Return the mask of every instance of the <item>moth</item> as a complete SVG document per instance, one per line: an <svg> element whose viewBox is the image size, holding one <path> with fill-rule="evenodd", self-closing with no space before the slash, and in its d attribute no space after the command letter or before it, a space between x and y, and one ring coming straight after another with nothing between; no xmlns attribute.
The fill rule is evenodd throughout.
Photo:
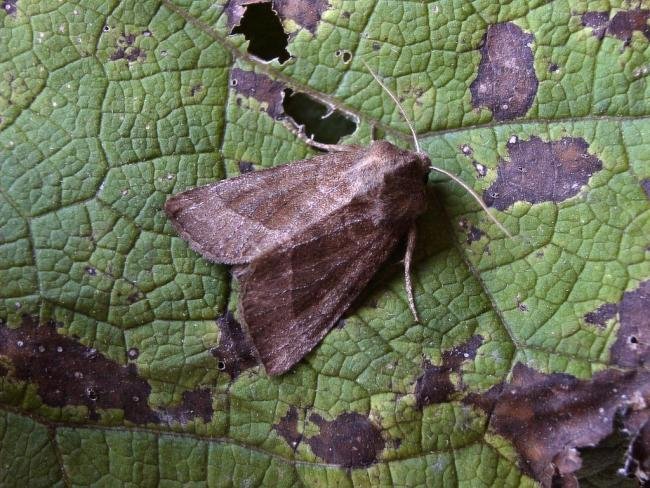
<svg viewBox="0 0 650 488"><path fill-rule="evenodd" d="M247 329L268 374L277 375L286 372L317 345L347 310L402 239L408 236L405 260L405 279L411 312L418 321L410 277L410 267L415 241L415 220L426 210L426 180L432 168L429 157L420 150L415 131L409 123L414 138L416 151L404 150L386 141L373 141L369 147L353 146L325 146L329 153L194 188L170 197L165 203L165 211L180 236L197 252L210 261L232 265L232 271L240 286L238 317ZM405 113L398 101L373 71L365 65L371 74L393 99L407 121ZM434 167L460 183L487 209L478 196L455 176L439 168Z"/></svg>

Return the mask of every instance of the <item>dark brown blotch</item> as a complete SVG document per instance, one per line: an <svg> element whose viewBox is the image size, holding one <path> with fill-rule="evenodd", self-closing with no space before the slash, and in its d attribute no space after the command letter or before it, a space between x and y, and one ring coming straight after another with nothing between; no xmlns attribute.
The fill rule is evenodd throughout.
<svg viewBox="0 0 650 488"><path fill-rule="evenodd" d="M537 92L539 82L534 69L534 59L530 44L534 39L533 35L524 33L519 27L512 23L500 23L489 27L480 50L481 56L477 77L470 86L472 98L472 103L475 108L486 107L491 110L496 120L508 120L524 116L532 104Z"/></svg>
<svg viewBox="0 0 650 488"><path fill-rule="evenodd" d="M133 304L139 301L144 299L145 297L144 293L139 290L135 292L128 295L126 300L129 304Z"/></svg>
<svg viewBox="0 0 650 488"><path fill-rule="evenodd" d="M109 59L113 61L124 59L129 62L142 61L146 60L146 53L141 48L134 46L136 38L135 34L124 33L119 36L116 42L115 50L111 55Z"/></svg>
<svg viewBox="0 0 650 488"><path fill-rule="evenodd" d="M650 179L644 179L643 181L642 179L641 185L649 200L650 198Z"/></svg>
<svg viewBox="0 0 650 488"><path fill-rule="evenodd" d="M265 75L256 73L251 71L245 71L238 68L234 68L231 73L230 84L236 92L248 98L254 98L267 106L266 111L271 117L275 118L283 114L284 110L283 107L284 87L282 83L273 80Z"/></svg>
<svg viewBox="0 0 650 488"><path fill-rule="evenodd" d="M16 0L4 0L2 3L2 8L6 13L8 15L15 17L17 13L17 5L18 1Z"/></svg>
<svg viewBox="0 0 650 488"><path fill-rule="evenodd" d="M466 243L470 244L473 242L479 241L485 234L482 230L465 218L462 218L459 223L460 228L466 233Z"/></svg>
<svg viewBox="0 0 650 488"><path fill-rule="evenodd" d="M650 363L650 280L641 283L636 290L625 292L618 308L620 327L617 333L617 338L610 351L611 360L614 364L624 367L644 367Z"/></svg>
<svg viewBox="0 0 650 488"><path fill-rule="evenodd" d="M164 420L168 422L172 421L176 421L184 425L198 417L206 423L210 422L213 415L212 398L210 390L206 388L199 388L197 389L183 392L181 403L177 406L168 408L164 410L162 415Z"/></svg>
<svg viewBox="0 0 650 488"><path fill-rule="evenodd" d="M249 173L255 170L253 163L248 161L240 161L238 162L238 166L240 173L240 174Z"/></svg>
<svg viewBox="0 0 650 488"><path fill-rule="evenodd" d="M217 368L227 373L233 379L237 378L244 370L249 369L257 365L258 361L256 355L256 350L248 335L234 318L231 312L227 311L224 315L218 318L216 322L220 332L219 345L211 350L212 354L217 360Z"/></svg>
<svg viewBox="0 0 650 488"><path fill-rule="evenodd" d="M328 463L343 466L349 468L360 468L369 466L377 462L380 454L384 448L385 444L380 428L371 422L367 417L355 412L342 414L331 421L327 421L317 414L312 414L308 419L320 427L320 433L305 440L315 454Z"/></svg>
<svg viewBox="0 0 650 488"><path fill-rule="evenodd" d="M139 356L139 349L135 347L131 347L127 352L127 355L130 360L134 360L138 358Z"/></svg>
<svg viewBox="0 0 650 488"><path fill-rule="evenodd" d="M40 325L29 316L24 316L22 327L12 329L0 325L0 355L6 356L11 364L11 372L15 379L36 384L39 396L46 405L57 407L72 405L87 406L90 420L99 420L98 409L123 409L125 419L136 424L153 423L159 422L158 415L147 405L151 388L148 383L137 375L137 370L134 364L123 366L109 359L95 349L86 346L71 338L57 334L56 324L52 322Z"/></svg>
<svg viewBox="0 0 650 488"><path fill-rule="evenodd" d="M591 28L594 36L600 39L604 37L609 21L609 12L603 11L605 12L588 12L582 15L582 24L583 26Z"/></svg>
<svg viewBox="0 0 650 488"><path fill-rule="evenodd" d="M581 464L578 448L594 445L612 433L614 416L618 413L630 414L635 409L647 410L646 406L650 398L650 373L633 371L605 370L593 376L591 380L580 380L568 374L542 374L518 362L513 370L511 382L494 386L484 394L470 394L464 402L482 408L490 420L490 428L513 443L518 453L522 470L539 481L544 486L550 486L557 482L561 486L577 486L574 474Z"/></svg>
<svg viewBox="0 0 650 488"><path fill-rule="evenodd" d="M588 313L584 316L586 322L592 325L598 326L602 328L605 327L607 321L615 317L618 312L618 305L610 303L602 304L598 309Z"/></svg>
<svg viewBox="0 0 650 488"><path fill-rule="evenodd" d="M450 378L450 374L459 372L463 362L474 358L478 349L481 345L483 341L483 337L479 335L475 335L466 342L446 351L442 355L442 365L438 366L432 365L429 361L425 361L423 371L416 381L415 390L416 404L418 409L422 409L428 405L449 402L458 389L452 382Z"/></svg>
<svg viewBox="0 0 650 488"><path fill-rule="evenodd" d="M647 39L650 39L650 25L647 24L650 17L650 9L636 9L627 10L617 12L611 20L609 18L609 12L588 12L582 15L582 22L584 26L592 28L594 37L601 39L606 35L622 40L625 44L629 44L635 31L641 32Z"/></svg>
<svg viewBox="0 0 650 488"><path fill-rule="evenodd" d="M327 0L273 0L273 6L282 20L290 19L308 30L313 34L316 30L323 13L329 8L329 4Z"/></svg>
<svg viewBox="0 0 650 488"><path fill-rule="evenodd" d="M561 202L576 195L594 173L602 169L602 162L595 156L588 153L588 144L583 138L565 137L558 141L545 141L533 135L530 140L520 140L516 138L507 145L511 161L499 160L497 179L485 193L484 200L487 205L503 211L517 201L523 201L531 203L552 202Z"/></svg>
<svg viewBox="0 0 650 488"><path fill-rule="evenodd" d="M330 6L328 0L276 0L270 1L248 0L229 0L226 4L225 9L228 21L228 25L231 29L241 24L242 20L245 16L248 9L257 5L262 5L270 9L283 21L288 19L292 20L314 34L323 14ZM346 16L344 11L343 16L349 18L349 12Z"/></svg>
<svg viewBox="0 0 650 488"><path fill-rule="evenodd" d="M298 430L298 422L299 418L298 411L295 406L291 406L285 416L281 418L279 422L273 426L274 429L289 445L295 451L302 439L302 435Z"/></svg>

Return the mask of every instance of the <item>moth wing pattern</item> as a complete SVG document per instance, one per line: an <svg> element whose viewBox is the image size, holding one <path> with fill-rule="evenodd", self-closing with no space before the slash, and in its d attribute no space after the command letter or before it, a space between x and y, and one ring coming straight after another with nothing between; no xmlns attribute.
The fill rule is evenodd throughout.
<svg viewBox="0 0 650 488"><path fill-rule="evenodd" d="M229 264L239 264L248 262L315 221L341 204L341 200L348 198L349 186L345 179L339 177L341 169L357 160L359 149L351 146L350 152L323 155L272 168L256 171L188 190L170 197L165 204L165 210L178 234L189 243L190 247L211 261ZM309 206L297 205L308 199L313 203Z"/></svg>
<svg viewBox="0 0 650 488"><path fill-rule="evenodd" d="M354 301L399 241L426 207L426 178L430 161L419 153L402 150L386 141L374 141L368 148L350 147L349 151L332 153L241 176L184 192L170 198L164 207L174 226L191 247L209 260L234 265L233 270L240 283L239 318L245 323L268 373L272 375L284 373L316 346Z"/></svg>
<svg viewBox="0 0 650 488"><path fill-rule="evenodd" d="M246 324L268 374L272 375L281 374L289 369L320 342L365 287L406 231L405 227L386 222L376 223L368 215L367 205L351 205L303 230L301 234L260 256L248 266L238 266L235 270L241 285L239 312L241 320Z"/></svg>

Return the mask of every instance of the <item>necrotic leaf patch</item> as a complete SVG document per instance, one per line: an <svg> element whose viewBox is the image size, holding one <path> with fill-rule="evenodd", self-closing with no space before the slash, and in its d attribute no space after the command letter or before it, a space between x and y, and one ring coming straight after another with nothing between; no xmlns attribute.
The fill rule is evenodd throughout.
<svg viewBox="0 0 650 488"><path fill-rule="evenodd" d="M299 421L298 411L295 406L291 406L285 416L281 418L278 424L274 425L274 430L295 450L302 439L302 434L299 433L298 428L298 419Z"/></svg>
<svg viewBox="0 0 650 488"><path fill-rule="evenodd" d="M246 71L236 68L231 71L230 82L230 86L238 93L248 98L254 98L261 103L266 104L266 111L270 117L277 118L283 114L283 94L284 84L273 80L267 76L250 71Z"/></svg>
<svg viewBox="0 0 650 488"><path fill-rule="evenodd" d="M564 373L544 374L519 363L513 369L511 381L494 386L484 394L471 394L464 401L483 409L490 418L490 428L513 443L519 455L522 470L541 482L543 486L576 486L573 473L580 467L581 463L578 447L595 445L613 432L614 418L617 413L629 416L635 413L643 413L647 416L647 403L650 399L650 373L633 371L625 372L612 369L595 374L591 380L581 380Z"/></svg>
<svg viewBox="0 0 650 488"><path fill-rule="evenodd" d="M242 371L253 367L258 364L255 354L255 349L249 337L230 312L226 312L223 316L219 317L216 322L220 332L219 345L212 349L211 353L218 360L217 365L218 369L226 372L233 379L237 378Z"/></svg>
<svg viewBox="0 0 650 488"><path fill-rule="evenodd" d="M624 43L629 44L635 31L641 32L648 39L650 39L650 25L647 24L650 17L650 10L646 9L630 9L632 10L618 11L610 21L608 11L598 11L588 12L582 15L582 23L585 27L589 27L593 30L593 35L601 39L606 35L624 41Z"/></svg>
<svg viewBox="0 0 650 488"><path fill-rule="evenodd" d="M320 427L320 433L305 440L314 453L326 462L350 468L366 467L377 462L378 456L384 448L385 442L381 435L381 430L366 417L356 412L342 414L331 421L327 421L315 413L308 419Z"/></svg>
<svg viewBox="0 0 650 488"><path fill-rule="evenodd" d="M39 326L31 317L25 316L22 327L15 329L0 326L0 355L7 356L16 379L31 382L37 385L38 393L45 404L54 407L63 407L67 405L78 405L87 406L90 420L99 420L98 409L122 409L126 420L139 424L159 421L158 415L147 405L151 388L145 379L138 376L135 364L130 364L123 366L113 361L94 349L86 346L71 338L57 334L56 324L52 322Z"/></svg>
<svg viewBox="0 0 650 488"><path fill-rule="evenodd" d="M453 394L457 391L457 387L452 383L450 376L452 372L459 372L463 361L474 358L477 350L481 345L483 341L482 335L475 335L466 342L449 350L444 352L442 356L442 365L438 366L432 365L429 361L425 362L423 373L417 378L415 389L415 394L417 407L421 409L428 405L446 402L450 400Z"/></svg>
<svg viewBox="0 0 650 488"><path fill-rule="evenodd" d="M584 139L567 137L557 141L545 141L533 135L530 140L516 140L507 144L510 157L510 161L499 160L497 179L484 194L484 201L488 205L503 211L517 201L523 201L531 203L549 202L560 202L576 195L594 173L602 169L602 162L596 157L588 153L588 145Z"/></svg>
<svg viewBox="0 0 650 488"><path fill-rule="evenodd" d="M538 89L538 81L534 68L534 59L532 50L530 46L533 40L533 35L524 33L521 28L512 23L501 23L489 27L484 39L484 43L480 50L481 56L477 77L470 86L473 107L482 107L490 108L496 120L508 120L523 116L531 106Z"/></svg>

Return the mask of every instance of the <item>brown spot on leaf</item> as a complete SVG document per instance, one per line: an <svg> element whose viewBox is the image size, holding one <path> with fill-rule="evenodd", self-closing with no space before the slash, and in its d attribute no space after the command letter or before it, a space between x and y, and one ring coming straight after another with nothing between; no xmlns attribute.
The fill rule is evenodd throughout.
<svg viewBox="0 0 650 488"><path fill-rule="evenodd" d="M176 421L184 425L196 418L200 418L206 423L210 422L213 415L212 398L210 389L202 388L183 392L181 404L177 406L165 409L162 415L163 420L168 422L172 421Z"/></svg>
<svg viewBox="0 0 650 488"><path fill-rule="evenodd" d="M637 409L647 409L647 403L650 399L650 373L645 372L608 370L595 374L591 380L580 380L568 374L542 374L520 363L514 367L511 382L494 386L484 394L471 394L464 400L484 410L490 419L490 427L500 435L508 439L518 451L522 471L540 481L544 487L576 484L573 473L582 465L577 448L596 445L600 441L612 433L615 414Z"/></svg>
<svg viewBox="0 0 650 488"><path fill-rule="evenodd" d="M615 304L607 303L600 306L599 308L592 312L585 314L585 321L590 324L599 326L600 327L605 327L607 321L616 316L619 307Z"/></svg>
<svg viewBox="0 0 650 488"><path fill-rule="evenodd" d="M51 322L40 326L30 316L25 316L21 327L14 330L0 325L0 355L6 356L13 366L12 371L16 379L37 384L38 392L44 404L55 407L63 407L67 405L82 405L88 407L90 420L99 420L98 409L122 409L126 420L138 424L159 422L158 415L147 406L151 387L144 379L138 377L135 365L131 364L123 366L107 358L95 349L86 346L70 338L57 333L55 324Z"/></svg>
<svg viewBox="0 0 650 488"><path fill-rule="evenodd" d="M513 138L507 145L511 161L499 160L497 179L484 195L484 200L487 205L503 211L517 201L525 201L533 204L547 201L560 202L576 195L594 173L602 169L602 161L587 152L588 145L584 139L567 137L557 141L546 142L533 135L529 141Z"/></svg>
<svg viewBox="0 0 650 488"><path fill-rule="evenodd" d="M462 230L464 230L466 234L466 243L470 244L473 242L479 241L485 233L468 220L464 218L460 220L459 224Z"/></svg>
<svg viewBox="0 0 650 488"><path fill-rule="evenodd" d="M284 87L282 83L273 80L265 75L256 73L251 71L245 71L238 68L234 68L231 73L231 86L234 87L235 91L247 97L254 98L267 106L266 111L270 116L274 118L283 114L283 107Z"/></svg>
<svg viewBox="0 0 650 488"><path fill-rule="evenodd" d="M231 29L240 24L246 13L247 8L256 5L264 5L276 12L281 20L285 20L290 19L315 34L317 26L321 19L322 15L329 7L329 3L325 0L276 0L264 2L257 0L229 0L226 5L225 9L228 19L228 24Z"/></svg>
<svg viewBox="0 0 650 488"><path fill-rule="evenodd" d="M609 22L609 12L588 12L582 15L582 23L584 26L592 28L594 36L600 39L603 38Z"/></svg>
<svg viewBox="0 0 650 488"><path fill-rule="evenodd" d="M325 0L274 0L273 3L274 8L278 13L282 20L290 19L308 30L313 34L316 30L317 26L321 19L322 15L329 7L329 3Z"/></svg>
<svg viewBox="0 0 650 488"><path fill-rule="evenodd" d="M273 427L279 435L285 439L285 440L292 448L295 451L303 436L298 431L298 412L295 406L291 406L285 416Z"/></svg>
<svg viewBox="0 0 650 488"><path fill-rule="evenodd" d="M636 290L625 292L618 308L620 327L617 334L617 339L610 351L612 362L623 367L638 367L646 365L650 362L650 280L641 283Z"/></svg>
<svg viewBox="0 0 650 488"><path fill-rule="evenodd" d="M249 369L257 365L256 350L248 335L234 318L232 314L228 311L216 321L220 331L219 345L211 351L214 357L218 359L218 368L228 373L232 379L237 378L242 371Z"/></svg>
<svg viewBox="0 0 650 488"><path fill-rule="evenodd" d="M384 450L385 442L381 435L381 430L366 417L354 412L342 414L332 421L327 421L317 414L312 414L309 420L320 427L320 434L305 440L315 454L326 462L350 468L357 468L366 467L377 462L379 454Z"/></svg>
<svg viewBox="0 0 650 488"><path fill-rule="evenodd" d="M423 373L416 379L415 393L417 408L421 409L428 405L448 402L456 391L456 387L452 382L450 378L450 373L455 372L459 372L462 364L465 360L472 359L476 356L476 352L483 342L483 336L477 335L471 338L466 342L446 351L442 355L442 365L438 366L432 365L429 361L425 361Z"/></svg>
<svg viewBox="0 0 650 488"><path fill-rule="evenodd" d="M122 35L118 37L115 50L111 55L109 59L113 61L124 59L130 62L143 61L146 59L146 53L140 48L134 45L136 37L134 34L123 33Z"/></svg>
<svg viewBox="0 0 650 488"><path fill-rule="evenodd" d="M631 10L617 12L611 20L609 18L609 12L587 12L582 17L582 22L584 26L592 28L594 37L601 39L606 35L622 40L626 44L630 43L634 31L640 31L646 38L650 40L650 27L647 22L650 17L650 9L633 9Z"/></svg>
<svg viewBox="0 0 650 488"><path fill-rule="evenodd" d="M12 16L16 16L17 10L17 0L4 0L2 3L2 8L6 13L7 14Z"/></svg>
<svg viewBox="0 0 650 488"><path fill-rule="evenodd" d="M642 179L641 185L645 192L648 198L650 199L650 179L644 179L643 181Z"/></svg>
<svg viewBox="0 0 650 488"><path fill-rule="evenodd" d="M190 96L193 97L198 93L202 91L204 87L203 86L201 83L193 85L190 89Z"/></svg>
<svg viewBox="0 0 650 488"><path fill-rule="evenodd" d="M517 308L520 312L526 312L528 311L528 307L518 294L515 300L515 301Z"/></svg>
<svg viewBox="0 0 650 488"><path fill-rule="evenodd" d="M241 174L248 173L254 171L254 166L252 162L246 161L241 161L238 163L238 167Z"/></svg>
<svg viewBox="0 0 650 488"><path fill-rule="evenodd" d="M488 107L496 120L508 120L525 115L532 104L538 89L538 81L534 68L534 59L530 44L534 39L533 35L524 33L519 27L512 23L500 23L489 27L484 39L484 43L481 49L481 60L479 65L477 78L471 83L470 90L474 107Z"/></svg>
<svg viewBox="0 0 650 488"><path fill-rule="evenodd" d="M129 304L133 304L145 298L145 296L143 292L139 290L135 292L130 294L126 299Z"/></svg>

